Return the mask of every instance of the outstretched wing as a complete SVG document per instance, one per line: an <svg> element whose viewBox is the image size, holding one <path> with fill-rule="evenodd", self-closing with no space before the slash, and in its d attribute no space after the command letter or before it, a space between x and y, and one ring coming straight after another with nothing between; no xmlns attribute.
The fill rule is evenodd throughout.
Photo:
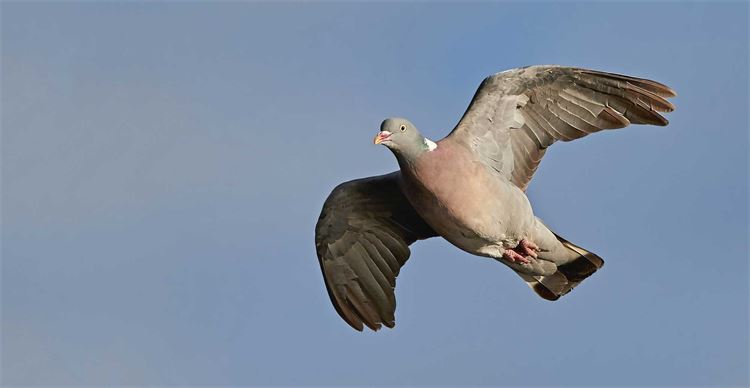
<svg viewBox="0 0 750 388"><path fill-rule="evenodd" d="M437 235L417 214L399 188L400 171L389 174L346 182L335 188L325 202L316 227L316 249L328 292L336 311L350 325L359 331L363 330L363 324L375 331L383 324L389 328L395 325L394 315L396 304L394 290L396 277L410 255L409 245L417 240Z"/></svg>
<svg viewBox="0 0 750 388"><path fill-rule="evenodd" d="M604 129L624 128L631 123L642 124L667 125L668 121L658 113L674 111L674 106L664 98L676 96L672 89L654 81L621 75L577 68L554 66L532 66L498 73L488 77L481 83L463 117L447 138L464 143L474 150L482 161L504 175L524 191L546 150L556 140L570 141Z"/></svg>

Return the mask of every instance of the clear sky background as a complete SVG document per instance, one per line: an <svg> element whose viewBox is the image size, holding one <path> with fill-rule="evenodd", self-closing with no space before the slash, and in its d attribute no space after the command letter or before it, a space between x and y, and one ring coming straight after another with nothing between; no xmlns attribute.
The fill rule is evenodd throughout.
<svg viewBox="0 0 750 388"><path fill-rule="evenodd" d="M388 385L559 385L748 385L748 3L440 3L145 3L2 3L2 383L8 385L256 385ZM552 146L528 190L536 213L561 235L605 258L605 267L557 303L543 301L503 264L467 254L438 239L418 243L398 279L396 329L356 333L337 316L328 299L315 255L313 229L325 196L341 181L393 171L397 165L389 150L371 144L382 118L407 116L428 137L439 140L456 124L482 78L500 70L533 64L575 65L655 79L674 88L678 94L668 128L636 126Z"/></svg>

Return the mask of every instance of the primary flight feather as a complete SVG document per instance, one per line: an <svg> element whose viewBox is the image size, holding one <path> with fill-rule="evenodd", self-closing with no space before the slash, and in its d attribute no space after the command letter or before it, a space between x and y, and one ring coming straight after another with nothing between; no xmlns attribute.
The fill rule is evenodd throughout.
<svg viewBox="0 0 750 388"><path fill-rule="evenodd" d="M413 124L403 118L388 118L382 124L374 142L388 147L396 157L400 170L393 173L346 182L336 187L326 200L316 227L316 250L328 293L337 312L349 325L361 331L365 325L374 330L395 325L395 279L410 254L409 245L418 240L439 236L466 252L495 259L510 267L543 299L556 300L604 265L600 257L558 236L535 217L525 191L547 148L557 141L569 141L606 129L624 128L631 123L665 126L669 122L658 113L672 111L675 107L665 99L676 95L672 89L657 82L617 74L560 66L532 66L501 72L488 77L481 83L464 115L450 134L437 142L424 138Z"/></svg>

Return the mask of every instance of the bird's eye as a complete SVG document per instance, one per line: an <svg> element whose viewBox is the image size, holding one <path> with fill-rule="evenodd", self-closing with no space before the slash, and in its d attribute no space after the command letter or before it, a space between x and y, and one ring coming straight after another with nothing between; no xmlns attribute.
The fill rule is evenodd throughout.
<svg viewBox="0 0 750 388"><path fill-rule="evenodd" d="M400 129L403 133L406 129L406 126L402 124L400 127Z"/></svg>

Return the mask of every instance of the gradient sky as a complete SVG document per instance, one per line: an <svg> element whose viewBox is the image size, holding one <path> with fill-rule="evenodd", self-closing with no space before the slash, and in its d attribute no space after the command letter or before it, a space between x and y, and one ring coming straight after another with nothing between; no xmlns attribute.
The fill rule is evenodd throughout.
<svg viewBox="0 0 750 388"><path fill-rule="evenodd" d="M201 3L2 2L2 383L6 385L392 385L748 385L748 3L438 3ZM398 279L396 329L357 333L337 316L326 294L314 250L313 229L325 196L341 181L393 171L397 164L389 151L370 142L385 116L406 116L429 138L440 139L455 125L483 77L513 67L550 63L586 67L655 79L678 91L668 128L636 126L551 147L528 191L537 214L559 234L605 258L606 267L555 304L538 298L511 270L496 262L467 254L438 239L420 242Z"/></svg>

